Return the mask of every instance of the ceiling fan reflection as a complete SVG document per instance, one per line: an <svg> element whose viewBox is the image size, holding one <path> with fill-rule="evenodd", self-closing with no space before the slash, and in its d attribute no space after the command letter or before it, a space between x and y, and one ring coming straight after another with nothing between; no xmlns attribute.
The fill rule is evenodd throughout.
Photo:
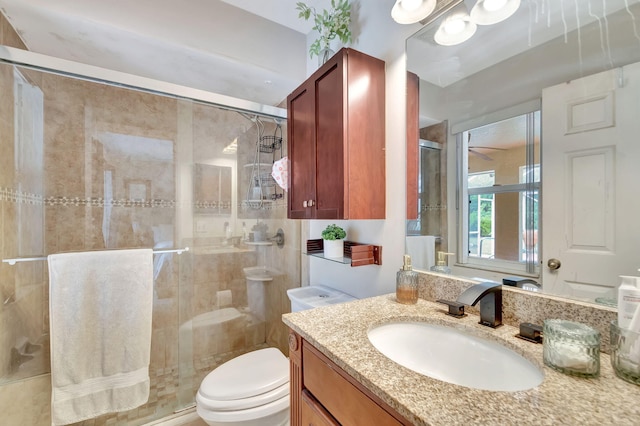
<svg viewBox="0 0 640 426"><path fill-rule="evenodd" d="M508 149L503 148L499 148L490 146L479 146L481 145L473 146L470 145L471 137L471 132L467 132L467 138L468 152L486 161L493 161L493 158L486 154L477 150L494 150L503 151Z"/></svg>
<svg viewBox="0 0 640 426"><path fill-rule="evenodd" d="M488 155L478 151L478 149L489 150L494 150L503 151L507 149L501 148L490 147L484 146L468 146L468 151L472 154L477 156L482 159L486 161L493 161L493 158Z"/></svg>

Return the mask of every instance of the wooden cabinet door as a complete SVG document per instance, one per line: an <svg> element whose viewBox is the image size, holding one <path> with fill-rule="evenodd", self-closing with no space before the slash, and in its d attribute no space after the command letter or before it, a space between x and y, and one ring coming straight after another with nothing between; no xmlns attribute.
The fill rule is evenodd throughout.
<svg viewBox="0 0 640 426"><path fill-rule="evenodd" d="M345 154L346 128L344 120L344 88L343 81L345 57L336 55L330 61L331 67L315 81L316 99L316 201L314 207L314 217L320 219L339 219L344 218L345 188Z"/></svg>
<svg viewBox="0 0 640 426"><path fill-rule="evenodd" d="M419 165L419 140L420 136L419 121L419 78L416 74L406 71L407 81L406 106L407 110L406 139L406 208L407 220L414 220L418 219L418 187Z"/></svg>
<svg viewBox="0 0 640 426"><path fill-rule="evenodd" d="M364 387L353 379L307 342L303 340L302 345L303 385L340 424L352 426L403 426L402 422L385 410L382 406L363 391Z"/></svg>
<svg viewBox="0 0 640 426"><path fill-rule="evenodd" d="M346 48L341 50L318 70L287 98L288 116L289 167L288 218L295 219L383 219L385 215L385 67L384 62L359 52Z"/></svg>
<svg viewBox="0 0 640 426"><path fill-rule="evenodd" d="M301 399L301 425L304 426L341 426L322 405L317 402L309 392L305 390L302 392Z"/></svg>
<svg viewBox="0 0 640 426"><path fill-rule="evenodd" d="M315 152L315 138L314 85L308 82L294 91L288 98L287 104L288 110L288 138L289 144L288 148L289 168L288 211L288 219L307 219L312 218L312 208L307 207L309 200L315 200L315 177L316 173Z"/></svg>

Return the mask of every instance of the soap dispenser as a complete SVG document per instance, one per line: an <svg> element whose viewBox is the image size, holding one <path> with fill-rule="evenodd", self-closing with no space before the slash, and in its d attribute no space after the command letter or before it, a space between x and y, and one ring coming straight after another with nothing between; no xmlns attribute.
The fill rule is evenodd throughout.
<svg viewBox="0 0 640 426"><path fill-rule="evenodd" d="M437 261L435 265L430 268L430 271L446 274L451 274L451 269L447 265L446 256L453 255L455 253L450 253L439 251L437 253Z"/></svg>
<svg viewBox="0 0 640 426"><path fill-rule="evenodd" d="M396 297L398 302L404 304L416 304L418 299L418 273L412 270L411 259L409 255L405 254L403 260L403 267L397 272L396 291Z"/></svg>
<svg viewBox="0 0 640 426"><path fill-rule="evenodd" d="M629 329L636 310L640 308L640 287L639 283L640 277L630 276L624 276L620 275L621 283L618 289L618 325L624 329Z"/></svg>

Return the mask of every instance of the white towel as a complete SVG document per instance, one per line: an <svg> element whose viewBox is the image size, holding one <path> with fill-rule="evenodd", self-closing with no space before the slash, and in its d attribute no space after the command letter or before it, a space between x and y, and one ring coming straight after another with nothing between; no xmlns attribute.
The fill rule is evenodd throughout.
<svg viewBox="0 0 640 426"><path fill-rule="evenodd" d="M416 269L427 271L435 264L435 236L407 236L405 245L406 253L411 256L412 264L413 268Z"/></svg>
<svg viewBox="0 0 640 426"><path fill-rule="evenodd" d="M133 409L145 403L149 395L149 373L153 287L153 255L151 249L135 249L54 254L48 257L50 284L50 339L52 395L52 425L60 425L73 423L108 413Z"/></svg>

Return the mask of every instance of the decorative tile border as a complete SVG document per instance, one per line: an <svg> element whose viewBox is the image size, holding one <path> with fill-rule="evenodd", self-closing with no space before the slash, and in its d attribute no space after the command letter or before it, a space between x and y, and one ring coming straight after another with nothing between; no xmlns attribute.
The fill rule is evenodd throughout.
<svg viewBox="0 0 640 426"><path fill-rule="evenodd" d="M439 205L426 205L422 207L422 212L427 211L442 210L446 210L447 208L447 206L443 204L442 205L438 204Z"/></svg>
<svg viewBox="0 0 640 426"><path fill-rule="evenodd" d="M35 194L19 191L9 188L0 188L0 201L7 201L19 203L32 204L34 205L39 204L43 204L43 198L41 195Z"/></svg>
<svg viewBox="0 0 640 426"><path fill-rule="evenodd" d="M277 210L282 209L287 207L287 200L280 200L273 202L269 200L265 200L262 202L258 200L243 200L238 204L238 208L242 211L247 212L252 211Z"/></svg>
<svg viewBox="0 0 640 426"><path fill-rule="evenodd" d="M123 207L158 208L175 208L179 203L175 200L151 199L106 199L99 197L77 197L55 196L45 198L41 195L19 191L9 188L0 188L0 201L7 201L15 203L20 203L36 205L74 207L102 207L109 206L118 208ZM287 208L287 202L282 198L276 201L266 200L262 203L258 202L249 202L252 203L259 203L259 205L250 205L245 201L240 202L238 206L240 210L273 210ZM220 208L225 209L231 209L231 202L220 203L205 201L196 201L192 205L198 209L207 209L216 210Z"/></svg>
<svg viewBox="0 0 640 426"><path fill-rule="evenodd" d="M107 199L92 197L83 198L77 197L48 197L43 200L46 206L81 206L102 207L106 206L119 207L151 207L155 208L159 207L164 208L174 208L177 204L175 200L168 200L154 199L150 200L142 199Z"/></svg>
<svg viewBox="0 0 640 426"><path fill-rule="evenodd" d="M220 202L220 203L213 201L200 201L196 200L194 204L194 206L198 209L231 209L231 204L233 204L229 201L225 202Z"/></svg>

